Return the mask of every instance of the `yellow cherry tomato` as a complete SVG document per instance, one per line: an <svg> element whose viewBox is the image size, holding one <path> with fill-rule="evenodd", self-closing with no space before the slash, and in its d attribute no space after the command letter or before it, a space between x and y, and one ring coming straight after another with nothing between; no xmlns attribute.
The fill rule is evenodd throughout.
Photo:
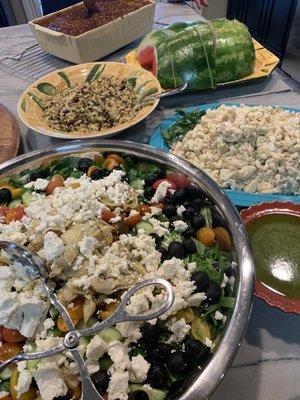
<svg viewBox="0 0 300 400"><path fill-rule="evenodd" d="M71 305L67 307L67 310L75 326L77 325L79 321L83 318L83 308L84 302L83 298L78 298L72 301L72 307ZM64 332L68 332L68 328L62 316L59 316L57 320L57 326L60 331Z"/></svg>
<svg viewBox="0 0 300 400"><path fill-rule="evenodd" d="M206 246L211 246L214 241L215 237L215 233L213 229L205 227L204 227L202 228L201 228L197 231L196 236L197 240L199 241Z"/></svg>
<svg viewBox="0 0 300 400"><path fill-rule="evenodd" d="M102 166L105 160L104 156L101 154L95 154L93 158L96 163L101 166Z"/></svg>
<svg viewBox="0 0 300 400"><path fill-rule="evenodd" d="M108 318L114 313L118 306L118 303L111 303L107 305L106 304L105 310L100 310L98 314L100 319L103 320L107 319Z"/></svg>
<svg viewBox="0 0 300 400"><path fill-rule="evenodd" d="M214 229L215 235L215 241L219 243L221 250L223 250L229 252L232 250L232 246L231 239L227 230L222 227L218 227Z"/></svg>
<svg viewBox="0 0 300 400"><path fill-rule="evenodd" d="M107 158L104 162L102 167L105 169L109 170L113 170L115 168L119 166L118 162L113 159L111 159Z"/></svg>

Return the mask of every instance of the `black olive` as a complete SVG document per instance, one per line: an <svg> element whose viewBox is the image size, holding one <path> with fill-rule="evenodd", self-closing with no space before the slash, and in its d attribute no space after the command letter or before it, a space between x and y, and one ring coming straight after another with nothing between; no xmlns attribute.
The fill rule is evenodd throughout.
<svg viewBox="0 0 300 400"><path fill-rule="evenodd" d="M169 221L172 222L182 220L183 221L182 217L178 216L179 215L175 215L170 217L169 216Z"/></svg>
<svg viewBox="0 0 300 400"><path fill-rule="evenodd" d="M157 178L155 175L150 175L146 177L144 181L145 181L145 186L151 186L156 182Z"/></svg>
<svg viewBox="0 0 300 400"><path fill-rule="evenodd" d="M41 171L35 171L31 173L30 174L30 181L35 181L39 178L43 178L44 177Z"/></svg>
<svg viewBox="0 0 300 400"><path fill-rule="evenodd" d="M117 223L116 230L118 234L125 234L129 232L130 228L128 224L127 225L125 221L121 221Z"/></svg>
<svg viewBox="0 0 300 400"><path fill-rule="evenodd" d="M205 222L205 220L204 216L200 214L201 215L195 215L192 219L191 224L193 228L197 230L204 226Z"/></svg>
<svg viewBox="0 0 300 400"><path fill-rule="evenodd" d="M144 197L148 200L150 200L153 196L155 191L154 190L152 187L153 186L149 186L145 188L144 193Z"/></svg>
<svg viewBox="0 0 300 400"><path fill-rule="evenodd" d="M160 169L155 172L156 179L164 179L166 176L166 174L164 170Z"/></svg>
<svg viewBox="0 0 300 400"><path fill-rule="evenodd" d="M218 261L214 261L213 260L212 265L218 272L220 269L220 265Z"/></svg>
<svg viewBox="0 0 300 400"><path fill-rule="evenodd" d="M163 262L169 258L169 254L168 252L165 248L161 247L157 250L161 253L161 262Z"/></svg>
<svg viewBox="0 0 300 400"><path fill-rule="evenodd" d="M184 212L183 210L182 216L186 219L191 219L195 216L195 212L194 208L190 207L188 207Z"/></svg>
<svg viewBox="0 0 300 400"><path fill-rule="evenodd" d="M91 379L92 379L93 382L95 387L100 394L104 394L107 390L109 383L109 378L110 380L108 373L105 371L101 370L92 375Z"/></svg>
<svg viewBox="0 0 300 400"><path fill-rule="evenodd" d="M174 351L169 357L167 363L168 369L169 369L171 373L178 374L184 374L189 369L185 360L185 356L183 352L181 351Z"/></svg>
<svg viewBox="0 0 300 400"><path fill-rule="evenodd" d="M186 197L190 200L194 200L200 198L205 199L206 195L204 191L201 190L201 189L194 186L189 186L191 187L186 188Z"/></svg>
<svg viewBox="0 0 300 400"><path fill-rule="evenodd" d="M187 362L191 365L201 365L205 360L208 353L208 349L207 348L202 342L191 339L187 339L185 343L185 355Z"/></svg>
<svg viewBox="0 0 300 400"><path fill-rule="evenodd" d="M164 366L163 365L153 364L150 368L147 375L147 383L149 383L151 387L157 388L161 388L165 387L166 381L166 370Z"/></svg>
<svg viewBox="0 0 300 400"><path fill-rule="evenodd" d="M186 229L182 234L185 238L195 237L196 235L196 231L191 227L190 227Z"/></svg>
<svg viewBox="0 0 300 400"><path fill-rule="evenodd" d="M104 169L97 168L91 172L90 176L92 180L98 180L102 179L107 176L112 172Z"/></svg>
<svg viewBox="0 0 300 400"><path fill-rule="evenodd" d="M177 214L177 210L175 206L170 204L169 204L165 205L165 206L163 210L164 215L169 218L170 217L171 217Z"/></svg>
<svg viewBox="0 0 300 400"><path fill-rule="evenodd" d="M171 353L172 349L173 348L169 345L165 343L160 343L150 351L150 356L151 360L158 364L166 362L166 361Z"/></svg>
<svg viewBox="0 0 300 400"><path fill-rule="evenodd" d="M175 199L173 195L169 195L171 196L166 196L164 200L165 205L166 204L170 204L175 205L176 203L176 197Z"/></svg>
<svg viewBox="0 0 300 400"><path fill-rule="evenodd" d="M156 344L158 340L161 333L160 327L157 325L152 325L148 323L147 323L141 327L142 338L145 343L150 347L151 347Z"/></svg>
<svg viewBox="0 0 300 400"><path fill-rule="evenodd" d="M220 286L219 285L215 283L211 283L206 291L206 293L207 299L210 304L214 304L218 302L220 299L222 295L222 291Z"/></svg>
<svg viewBox="0 0 300 400"><path fill-rule="evenodd" d="M225 270L225 273L228 278L233 277L231 276L235 276L235 271L232 266L228 266Z"/></svg>
<svg viewBox="0 0 300 400"><path fill-rule="evenodd" d="M200 210L200 209L207 206L207 202L201 198L199 198L195 199L192 203L192 205L196 210Z"/></svg>
<svg viewBox="0 0 300 400"><path fill-rule="evenodd" d="M173 195L176 201L176 203L181 203L185 198L186 192L184 188L180 188L182 189L177 189Z"/></svg>
<svg viewBox="0 0 300 400"><path fill-rule="evenodd" d="M212 228L222 227L226 229L227 229L227 225L226 223L218 212L213 208L211 208L212 220Z"/></svg>
<svg viewBox="0 0 300 400"><path fill-rule="evenodd" d="M128 399L131 400L149 400L149 396L148 395L145 391L141 390L136 390L138 391L135 391L130 394Z"/></svg>
<svg viewBox="0 0 300 400"><path fill-rule="evenodd" d="M184 248L182 244L181 243L177 241L174 241L170 243L168 248L168 252L171 257L175 257L181 259L183 259L185 256Z"/></svg>
<svg viewBox="0 0 300 400"><path fill-rule="evenodd" d="M202 292L209 288L209 279L206 273L202 271L197 271L199 272L194 272L191 277L191 278L195 283L197 292Z"/></svg>
<svg viewBox="0 0 300 400"><path fill-rule="evenodd" d="M156 246L157 247L159 247L161 244L163 239L158 234L154 233L150 233L149 236L152 236L150 237L154 238Z"/></svg>
<svg viewBox="0 0 300 400"><path fill-rule="evenodd" d="M184 248L185 252L186 255L190 254L194 254L197 253L197 247L195 241L191 238L185 238L182 243Z"/></svg>
<svg viewBox="0 0 300 400"><path fill-rule="evenodd" d="M186 209L190 207L191 207L191 202L188 200L184 201L182 204Z"/></svg>
<svg viewBox="0 0 300 400"><path fill-rule="evenodd" d="M9 203L12 199L12 195L11 191L7 188L4 188L0 189L0 203Z"/></svg>
<svg viewBox="0 0 300 400"><path fill-rule="evenodd" d="M88 169L93 165L96 163L91 159L89 158L80 158L78 164L78 170L83 172L87 173Z"/></svg>

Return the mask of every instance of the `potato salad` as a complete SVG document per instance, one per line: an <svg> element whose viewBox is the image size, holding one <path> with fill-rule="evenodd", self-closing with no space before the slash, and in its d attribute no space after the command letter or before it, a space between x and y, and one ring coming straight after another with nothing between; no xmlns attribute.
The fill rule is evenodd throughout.
<svg viewBox="0 0 300 400"><path fill-rule="evenodd" d="M18 243L37 253L44 263L57 296L67 309L77 329L89 327L113 314L127 290L147 278L162 278L171 282L175 295L175 301L169 310L157 319L146 322L121 322L94 335L81 338L79 348L96 389L106 400L160 400L176 398L193 370L199 371L218 345L227 319L235 303L234 291L237 266L232 257L232 243L227 226L216 208L204 191L194 185L187 176L129 155L112 153L69 155L37 168L23 171L0 182L0 239ZM42 280L31 276L25 266L11 259L4 250L0 254L0 363L23 351L28 353L50 349L60 344L68 330L64 319L50 303ZM69 351L39 360L23 361L8 367L0 373L0 398L7 400L72 400L80 399L81 385L78 367ZM164 292L148 286L132 297L127 309L133 314L145 314L151 309L160 307L164 300Z"/></svg>

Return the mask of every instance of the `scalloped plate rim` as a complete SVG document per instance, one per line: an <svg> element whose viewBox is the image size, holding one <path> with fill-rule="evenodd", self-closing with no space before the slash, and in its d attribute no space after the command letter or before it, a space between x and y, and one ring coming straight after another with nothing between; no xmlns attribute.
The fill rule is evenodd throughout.
<svg viewBox="0 0 300 400"><path fill-rule="evenodd" d="M289 201L300 205L300 195L267 194L257 193L250 193L239 191L235 191L228 189L223 189L233 203L237 206L244 207L248 207L254 204L263 202L280 201ZM179 119L173 114L161 121L159 125L153 130L149 140L149 145L169 153L170 149L163 138L160 131L161 127L168 128ZM183 108L184 111L205 110L224 104L225 105L239 105L244 103L228 102L221 103L217 102L209 103L200 105ZM286 110L300 112L300 109L286 106L278 106ZM245 104L248 106L252 107L259 105L251 104ZM273 105L269 105L272 107L277 107Z"/></svg>

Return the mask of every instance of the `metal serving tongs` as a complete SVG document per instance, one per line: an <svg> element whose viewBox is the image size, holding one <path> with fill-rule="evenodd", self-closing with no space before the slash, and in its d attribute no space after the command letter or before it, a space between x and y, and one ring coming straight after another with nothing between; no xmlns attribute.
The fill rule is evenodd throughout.
<svg viewBox="0 0 300 400"><path fill-rule="evenodd" d="M33 360L51 356L66 351L70 351L79 368L80 372L82 385L81 392L81 400L96 400L103 399L96 389L90 377L84 360L77 348L79 344L79 339L84 336L88 336L100 331L105 328L120 322L131 321L146 321L157 318L168 310L172 305L174 301L174 292L170 283L166 280L157 278L149 279L137 284L126 293L114 314L102 322L97 323L88 328L76 330L71 318L66 309L57 298L54 292L54 287L47 284L48 274L41 259L34 253L25 247L12 242L0 241L0 249L3 249L11 258L30 270L30 271L37 278L41 278L45 286L50 301L64 319L69 330L65 336L62 344L46 351L31 353L22 353L11 358L0 364L0 372L12 363L25 360ZM126 308L131 297L141 289L150 285L157 285L163 287L167 294L167 299L161 308L145 315L134 315L129 313Z"/></svg>

